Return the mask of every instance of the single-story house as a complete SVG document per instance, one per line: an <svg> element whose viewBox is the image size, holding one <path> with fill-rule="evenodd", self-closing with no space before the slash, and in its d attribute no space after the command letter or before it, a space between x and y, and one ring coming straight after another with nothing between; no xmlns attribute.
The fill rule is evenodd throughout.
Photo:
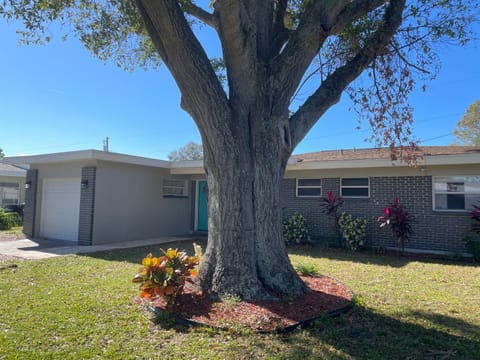
<svg viewBox="0 0 480 360"><path fill-rule="evenodd" d="M208 221L205 178L202 161L186 161L174 162L94 150L5 158L6 162L13 164L29 164L26 180L26 204L24 212L24 231L29 237L70 240L86 245L138 240L168 235L181 235L207 230ZM462 239L470 227L468 211L480 198L480 147L443 146L421 148L423 155L415 168L398 161L391 161L389 149L363 149L324 151L292 156L288 164L282 191L282 208L286 219L298 211L306 217L312 238L323 241L333 235L334 227L330 218L323 213L318 199L331 191L345 199L341 210L368 219L367 246L397 247L391 232L379 229L376 219L396 196L414 218L413 227L415 233L406 245L408 251L465 253L465 245Z"/></svg>
<svg viewBox="0 0 480 360"><path fill-rule="evenodd" d="M18 166L2 163L0 163L0 208L4 208L8 209L12 206L22 204L25 200L25 186L26 170Z"/></svg>

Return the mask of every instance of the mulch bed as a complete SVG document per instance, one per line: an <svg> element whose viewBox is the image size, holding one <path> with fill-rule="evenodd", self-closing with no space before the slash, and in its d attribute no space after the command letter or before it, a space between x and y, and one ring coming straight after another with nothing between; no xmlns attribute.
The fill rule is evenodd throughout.
<svg viewBox="0 0 480 360"><path fill-rule="evenodd" d="M289 331L300 325L306 325L316 318L328 315L332 316L347 310L351 307L352 293L345 285L338 281L327 276L307 277L301 276L302 280L308 285L309 289L305 294L297 298L289 298L272 301L258 301L252 302L240 301L212 302L207 295L190 285L186 285L182 294L178 296L176 303L170 310L177 321L185 325L197 326L202 325L223 329L236 328L246 328L258 332ZM150 309L158 314L166 311L166 304L163 299L156 299L150 304Z"/></svg>

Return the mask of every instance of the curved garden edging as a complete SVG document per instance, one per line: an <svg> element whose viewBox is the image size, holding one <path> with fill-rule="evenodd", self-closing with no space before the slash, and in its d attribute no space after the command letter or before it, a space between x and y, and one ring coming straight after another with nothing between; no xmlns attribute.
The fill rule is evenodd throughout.
<svg viewBox="0 0 480 360"><path fill-rule="evenodd" d="M273 326L272 329L257 329L240 322L236 325L244 326L252 331L256 333L285 333L290 332L300 327L306 327L310 326L318 319L327 317L330 318L338 316L347 312L353 307L353 293L349 287L332 277L323 276L320 278L327 279L332 283L333 283L337 293L348 294L348 300L343 295L341 298L343 303L340 305L326 309L317 313L313 309L311 316L306 317L306 318L284 326ZM221 330L228 330L230 326L217 325L185 317L177 314L173 311L168 310L164 307L155 305L155 301L148 304L148 308L155 316L160 316L168 314L176 323L186 327L206 327ZM296 300L292 301L292 306L296 306ZM321 290L315 289L311 289L315 292L321 292ZM330 297L335 296L335 294L325 294ZM291 318L287 320L291 322Z"/></svg>

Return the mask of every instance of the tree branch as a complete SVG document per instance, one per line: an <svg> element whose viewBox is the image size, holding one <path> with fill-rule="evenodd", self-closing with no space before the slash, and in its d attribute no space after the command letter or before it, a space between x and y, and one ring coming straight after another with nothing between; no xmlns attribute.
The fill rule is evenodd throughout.
<svg viewBox="0 0 480 360"><path fill-rule="evenodd" d="M218 32L223 48L223 58L226 66L229 88L229 98L232 103L245 105L253 103L255 98L256 75L255 71L258 64L256 29L255 6L254 2L258 0L239 1L237 0L223 0L214 2L215 11L218 21Z"/></svg>
<svg viewBox="0 0 480 360"><path fill-rule="evenodd" d="M336 20L334 25L330 29L329 34L336 34L340 32L344 29L346 25L358 19L379 7L387 2L386 0L356 0L347 5L340 13Z"/></svg>
<svg viewBox="0 0 480 360"><path fill-rule="evenodd" d="M395 51L395 52L400 59L406 64L411 67L424 74L431 74L431 72L423 68L416 65L411 62L402 54L400 49L397 47L395 43L392 43L392 46Z"/></svg>
<svg viewBox="0 0 480 360"><path fill-rule="evenodd" d="M217 30L218 28L218 24L213 14L209 12L198 6L192 2L189 2L188 4L184 6L184 10L190 15L196 18L206 24Z"/></svg>
<svg viewBox="0 0 480 360"><path fill-rule="evenodd" d="M377 53L381 52L391 41L402 22L402 14L405 7L406 0L397 0L390 2L385 12L383 20L383 24L376 32L367 45L363 47L355 57L333 72L307 100L290 119L290 125L293 148L297 145L319 118L334 104L338 102L342 93L347 86L360 75L363 70L372 62Z"/></svg>
<svg viewBox="0 0 480 360"><path fill-rule="evenodd" d="M165 64L169 69L175 80L182 94L182 107L192 116L203 135L207 129L217 126L220 121L226 117L225 113L229 111L228 100L224 91L213 69L209 60L202 47L186 20L183 12L176 0L136 0L136 5L145 24L152 41Z"/></svg>
<svg viewBox="0 0 480 360"><path fill-rule="evenodd" d="M270 54L278 54L283 46L287 40L289 36L289 30L284 26L285 18L288 5L288 0L277 0L274 13L273 26L273 31L274 37L272 41Z"/></svg>
<svg viewBox="0 0 480 360"><path fill-rule="evenodd" d="M274 18L274 0L256 0L256 20L257 54L261 61L269 61L272 39L274 32L273 23L272 19Z"/></svg>
<svg viewBox="0 0 480 360"><path fill-rule="evenodd" d="M344 8L348 2L344 0L340 1L329 0L331 1L310 1L307 6L301 17L298 28L292 32L285 47L273 64L273 74L274 82L280 85L276 86L278 91L274 98L279 99L278 104L284 104L289 102L293 94L297 88L304 74L310 65L314 57L318 52L328 35L327 32L329 28L332 17L336 17Z"/></svg>
<svg viewBox="0 0 480 360"><path fill-rule="evenodd" d="M280 93L276 95L281 98L280 103L289 102L299 85L303 75L310 65L312 60L319 50L328 36L335 34L343 30L345 26L354 21L367 14L376 8L386 3L388 0L357 0L352 2L344 1L313 1L305 11L299 25L298 29L292 33L285 48L276 62L275 69L275 77L279 83L288 83L288 88L282 87Z"/></svg>

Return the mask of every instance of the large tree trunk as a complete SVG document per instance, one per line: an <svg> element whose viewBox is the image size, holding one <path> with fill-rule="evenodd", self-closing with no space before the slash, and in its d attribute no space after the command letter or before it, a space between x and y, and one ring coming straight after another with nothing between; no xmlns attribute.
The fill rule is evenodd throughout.
<svg viewBox="0 0 480 360"><path fill-rule="evenodd" d="M215 296L236 295L248 300L269 298L274 294L298 295L305 291L305 286L296 274L289 261L281 229L280 189L288 155L283 152L281 130L255 129L249 121L238 121L234 136L225 136L226 141L204 142L205 165L209 189L209 217L208 242L205 258L201 265L200 274L201 285ZM250 124L243 128L238 124Z"/></svg>

